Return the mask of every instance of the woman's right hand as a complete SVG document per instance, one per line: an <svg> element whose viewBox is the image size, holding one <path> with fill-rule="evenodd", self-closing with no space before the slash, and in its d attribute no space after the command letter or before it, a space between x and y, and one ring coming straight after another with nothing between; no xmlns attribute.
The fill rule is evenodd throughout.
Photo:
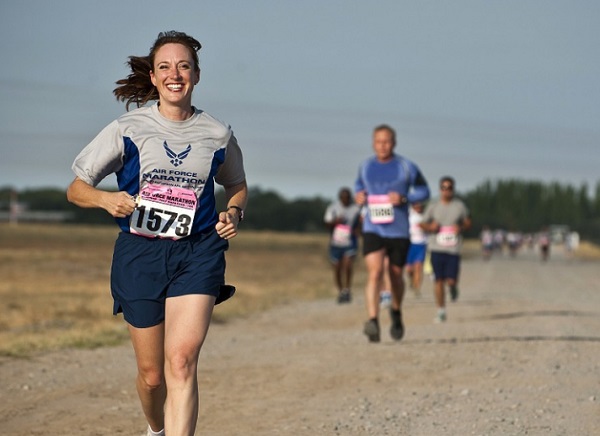
<svg viewBox="0 0 600 436"><path fill-rule="evenodd" d="M136 205L134 198L128 193L124 191L118 192L102 192L101 207L105 209L111 215L116 218L124 218L132 214L135 209Z"/></svg>
<svg viewBox="0 0 600 436"><path fill-rule="evenodd" d="M128 193L124 191L118 192L109 192L98 189L90 185L77 177L69 186L67 190L67 197L70 202L80 207L87 208L100 208L104 209L115 218L123 218L130 215L134 211L136 204L133 197Z"/></svg>

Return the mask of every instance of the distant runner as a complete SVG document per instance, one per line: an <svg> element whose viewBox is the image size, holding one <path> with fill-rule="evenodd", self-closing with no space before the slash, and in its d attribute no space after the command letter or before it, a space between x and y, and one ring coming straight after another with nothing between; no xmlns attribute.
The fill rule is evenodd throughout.
<svg viewBox="0 0 600 436"><path fill-rule="evenodd" d="M391 322L390 334L394 340L402 339L404 332L401 309L404 293L403 271L410 242L409 238L408 203L426 201L429 197L429 189L426 181L416 164L401 156L394 153L396 142L396 131L388 125L380 125L373 130L373 145L374 155L361 164L355 186L357 204L364 205L367 209L363 223L363 250L368 276L365 294L368 318L363 330L370 342L380 342L379 316L381 279L383 274L389 274L391 284L392 298L390 312ZM384 258L387 254L389 258L389 268L384 272Z"/></svg>
<svg viewBox="0 0 600 436"><path fill-rule="evenodd" d="M460 267L460 251L462 244L462 233L470 228L471 222L468 209L462 201L454 196L455 183L452 177L446 176L440 179L440 200L428 204L421 227L430 234L428 244L431 254L431 261L435 278L435 284L434 288L436 305L438 309L434 322L445 322L447 318L445 303L445 285L448 285L452 301L456 301L458 297L458 282Z"/></svg>
<svg viewBox="0 0 600 436"><path fill-rule="evenodd" d="M329 257L333 267L334 273L334 280L337 290L337 302L341 304L350 302L352 297L351 288L352 290L353 269L358 247L358 238L361 208L353 202L352 194L349 188L341 188L338 194L338 200L328 206L325 213L324 220L330 231L329 252Z"/></svg>
<svg viewBox="0 0 600 436"><path fill-rule="evenodd" d="M420 296L420 292L422 284L424 271L424 265L427 249L427 236L421 225L423 218L424 205L420 202L416 202L411 205L409 213L410 239L410 245L407 258L406 271L409 278L410 288L414 291L416 296Z"/></svg>

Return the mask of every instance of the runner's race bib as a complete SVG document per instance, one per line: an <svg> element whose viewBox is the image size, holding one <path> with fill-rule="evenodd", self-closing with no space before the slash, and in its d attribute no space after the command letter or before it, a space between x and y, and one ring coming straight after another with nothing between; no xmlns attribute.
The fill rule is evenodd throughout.
<svg viewBox="0 0 600 436"><path fill-rule="evenodd" d="M442 226L436 236L436 241L440 246L445 247L455 247L458 243L458 236L455 232L455 226Z"/></svg>
<svg viewBox="0 0 600 436"><path fill-rule="evenodd" d="M137 199L137 206L130 218L130 229L131 233L149 237L156 237L176 240L190 235L196 210L197 200L195 192L190 189L150 184L141 190Z"/></svg>
<svg viewBox="0 0 600 436"><path fill-rule="evenodd" d="M351 238L352 230L350 226L343 224L337 224L334 228L332 234L331 240L333 246L341 247L345 247L350 246L352 242Z"/></svg>
<svg viewBox="0 0 600 436"><path fill-rule="evenodd" d="M426 242L427 241L427 237L424 231L421 227L419 223L412 223L411 225L410 223L409 233L411 242L417 244L422 244Z"/></svg>
<svg viewBox="0 0 600 436"><path fill-rule="evenodd" d="M368 195L368 203L369 215L372 223L377 224L388 224L394 222L394 209L388 195Z"/></svg>

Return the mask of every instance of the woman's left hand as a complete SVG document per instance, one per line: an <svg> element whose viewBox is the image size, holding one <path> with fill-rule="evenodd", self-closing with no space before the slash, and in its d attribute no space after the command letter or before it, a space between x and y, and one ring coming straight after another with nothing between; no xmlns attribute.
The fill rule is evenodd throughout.
<svg viewBox="0 0 600 436"><path fill-rule="evenodd" d="M239 221L237 214L232 214L227 211L219 212L219 220L216 225L215 228L220 237L224 239L231 239L237 235L237 228Z"/></svg>

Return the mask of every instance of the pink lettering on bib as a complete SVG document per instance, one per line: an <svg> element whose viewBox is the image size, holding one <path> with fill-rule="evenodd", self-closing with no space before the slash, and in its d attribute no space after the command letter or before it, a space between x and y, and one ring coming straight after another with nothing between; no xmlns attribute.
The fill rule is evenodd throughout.
<svg viewBox="0 0 600 436"><path fill-rule="evenodd" d="M337 224L334 228L332 234L331 240L333 246L342 247L346 247L351 245L351 235L352 233L350 225L341 224Z"/></svg>
<svg viewBox="0 0 600 436"><path fill-rule="evenodd" d="M370 219L372 223L377 224L388 224L394 222L394 209L388 195L368 195L368 206Z"/></svg>
<svg viewBox="0 0 600 436"><path fill-rule="evenodd" d="M138 205L132 214L130 220L130 229L131 233L149 237L157 237L177 240L190 235L196 210L197 200L195 192L190 189L152 184L148 184L140 191L137 201Z"/></svg>
<svg viewBox="0 0 600 436"><path fill-rule="evenodd" d="M458 236L454 226L442 226L436 236L436 241L440 246L447 247L455 247L458 243Z"/></svg>

